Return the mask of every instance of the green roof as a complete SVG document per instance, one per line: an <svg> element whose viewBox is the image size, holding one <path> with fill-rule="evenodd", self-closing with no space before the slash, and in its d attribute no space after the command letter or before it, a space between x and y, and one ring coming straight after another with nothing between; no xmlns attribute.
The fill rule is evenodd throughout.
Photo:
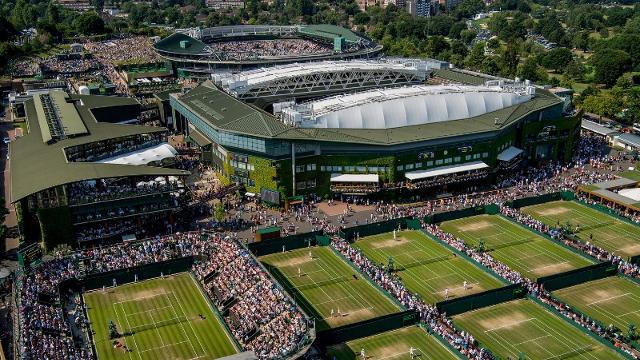
<svg viewBox="0 0 640 360"><path fill-rule="evenodd" d="M313 36L317 36L332 39L336 37L343 37L346 41L351 42L357 42L362 38L356 34L352 31L348 29L339 26L326 24L320 25L312 25L302 26L301 33Z"/></svg>
<svg viewBox="0 0 640 360"><path fill-rule="evenodd" d="M202 42L187 35L180 33L173 33L173 34L161 40L154 44L154 48L158 50L171 53L186 54L190 54L195 55L202 54L204 49L206 48L206 44ZM183 47L180 43L186 41L188 45L187 47Z"/></svg>
<svg viewBox="0 0 640 360"><path fill-rule="evenodd" d="M52 187L84 180L115 177L154 175L160 176L185 175L189 173L181 170L148 166L120 165L85 162L67 162L64 149L68 147L132 135L167 131L165 128L134 125L125 125L97 122L90 110L97 107L105 107L109 105L126 105L136 103L134 99L103 96L79 95L71 95L70 99L77 100L73 104L77 114L82 120L88 131L87 135L64 139L48 145L42 141L39 116L33 99L25 102L26 119L28 126L29 132L9 145L10 162L11 202L15 202L27 196Z"/></svg>
<svg viewBox="0 0 640 360"><path fill-rule="evenodd" d="M178 97L178 101L214 128L228 132L258 137L288 140L301 140L367 144L372 145L392 145L431 140L440 138L498 131L532 113L562 103L562 100L545 90L537 89L535 97L530 101L471 118L386 129L346 129L316 128L297 128L284 124L272 115L239 100L219 89L208 80L181 97Z"/></svg>
<svg viewBox="0 0 640 360"><path fill-rule="evenodd" d="M472 85L482 85L490 78L486 78L479 75L475 75L467 73L449 69L437 69L433 71L435 76L459 83L467 84Z"/></svg>
<svg viewBox="0 0 640 360"><path fill-rule="evenodd" d="M46 94L34 95L33 98L43 142L49 142L54 138L48 125L48 120L59 123L65 136L73 136L87 134L87 129L74 107L72 103L67 102L68 95L64 91L54 90ZM45 101L44 95L48 95L49 101ZM47 108L52 107L52 109Z"/></svg>

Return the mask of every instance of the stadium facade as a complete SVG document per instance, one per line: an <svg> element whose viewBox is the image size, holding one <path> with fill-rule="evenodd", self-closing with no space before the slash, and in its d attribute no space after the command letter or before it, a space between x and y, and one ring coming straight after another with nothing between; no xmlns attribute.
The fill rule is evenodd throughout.
<svg viewBox="0 0 640 360"><path fill-rule="evenodd" d="M141 106L135 99L87 95L70 95L63 91L56 90L35 95L25 103L26 121L29 132L9 145L11 193L11 202L15 205L22 234L26 242L43 240L48 250L60 243L86 244L114 240L139 238L167 232L167 228L172 226L175 212L180 210L180 196L184 191L184 178L189 172L171 168L176 151L167 141L167 128L123 124L140 116Z"/></svg>
<svg viewBox="0 0 640 360"><path fill-rule="evenodd" d="M157 53L171 64L172 69L177 76L207 78L211 73L225 71L236 71L265 66L324 60L367 59L380 57L383 47L363 35L357 34L347 29L332 25L302 25L286 26L264 25L236 25L201 29L200 28L179 31L155 43L154 47Z"/></svg>
<svg viewBox="0 0 640 360"><path fill-rule="evenodd" d="M227 84L219 87L209 80L185 94L172 94L170 100L175 126L201 148L203 160L212 164L228 182L243 183L249 192L260 193L266 198L279 201L287 197L307 194L392 195L434 189L443 192L457 186L468 187L529 162L536 163L554 160L569 160L579 131L579 118L563 115L563 101L548 91L532 86L527 82L510 82L463 71L434 69L425 84L368 90L284 105L274 116L242 100L240 94Z"/></svg>

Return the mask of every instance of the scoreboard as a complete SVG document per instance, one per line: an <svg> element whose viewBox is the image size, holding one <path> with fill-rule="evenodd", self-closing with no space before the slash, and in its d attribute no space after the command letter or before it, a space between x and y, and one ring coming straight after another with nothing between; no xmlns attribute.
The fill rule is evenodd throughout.
<svg viewBox="0 0 640 360"><path fill-rule="evenodd" d="M17 252L19 265L24 268L25 267L29 267L33 264L39 262L42 258L43 254L43 250L39 243L28 244L20 247Z"/></svg>

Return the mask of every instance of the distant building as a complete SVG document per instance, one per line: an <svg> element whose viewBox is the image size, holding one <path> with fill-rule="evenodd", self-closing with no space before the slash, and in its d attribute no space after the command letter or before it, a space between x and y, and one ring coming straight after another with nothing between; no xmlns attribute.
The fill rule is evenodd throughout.
<svg viewBox="0 0 640 360"><path fill-rule="evenodd" d="M94 6L92 6L90 0L56 0L56 3L61 6L68 9L78 11L85 11L94 9Z"/></svg>
<svg viewBox="0 0 640 360"><path fill-rule="evenodd" d="M233 8L234 9L239 8L243 8L244 6L244 1L242 0L206 0L206 4L207 8L212 9L218 10L221 9Z"/></svg>
<svg viewBox="0 0 640 360"><path fill-rule="evenodd" d="M437 0L406 0L406 6L407 12L414 16L421 17L429 17L437 14L438 8L438 4Z"/></svg>
<svg viewBox="0 0 640 360"><path fill-rule="evenodd" d="M362 11L364 11L368 8L374 6L378 4L378 1L376 0L357 0L357 3L359 7ZM388 3L394 3L390 1L389 2L385 1L382 3L385 7Z"/></svg>
<svg viewBox="0 0 640 360"><path fill-rule="evenodd" d="M446 11L448 12L452 10L456 7L461 3L462 3L462 0L444 0L444 3Z"/></svg>

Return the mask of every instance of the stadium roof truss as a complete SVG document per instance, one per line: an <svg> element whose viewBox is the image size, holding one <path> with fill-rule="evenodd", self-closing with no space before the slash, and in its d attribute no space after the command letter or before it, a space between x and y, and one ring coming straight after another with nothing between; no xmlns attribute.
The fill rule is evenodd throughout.
<svg viewBox="0 0 640 360"><path fill-rule="evenodd" d="M301 95L307 96L316 94L321 95L330 92L341 92L366 89L366 88L416 84L425 81L427 75L426 66L398 64L373 61L329 61L321 62L285 65L243 72L235 75L214 75L215 83L233 96L243 100L253 100L265 97L293 97Z"/></svg>

